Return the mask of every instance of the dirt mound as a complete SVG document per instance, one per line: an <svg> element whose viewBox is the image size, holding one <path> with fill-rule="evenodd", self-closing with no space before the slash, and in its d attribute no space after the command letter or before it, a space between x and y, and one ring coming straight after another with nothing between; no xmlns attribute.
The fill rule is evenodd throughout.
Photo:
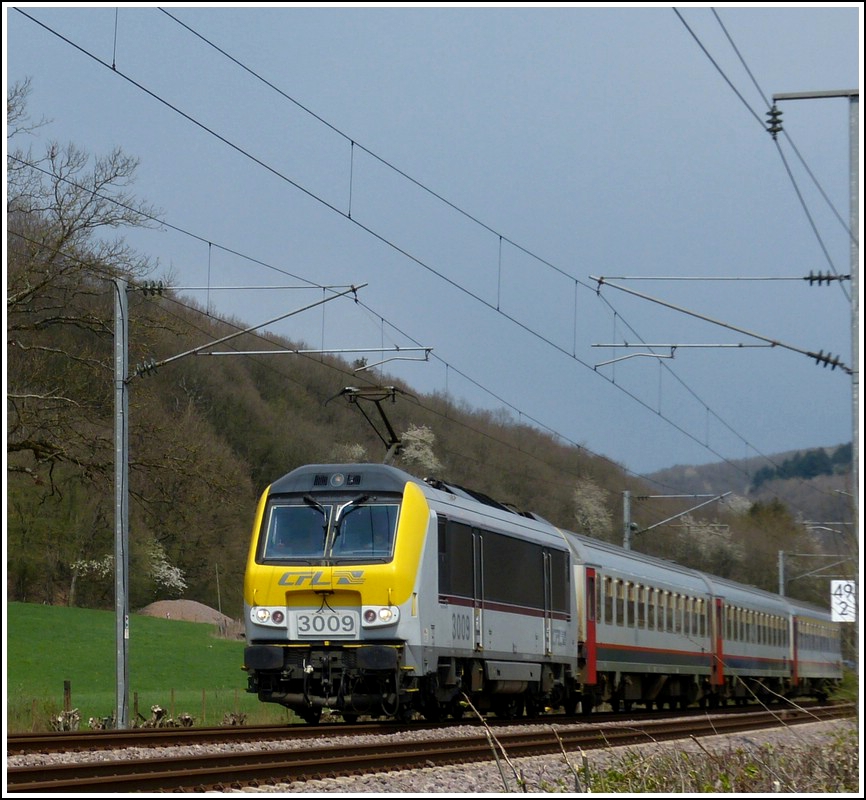
<svg viewBox="0 0 866 800"><path fill-rule="evenodd" d="M209 623L217 625L222 630L226 630L239 623L214 609L196 601L182 600L167 600L157 601L141 609L138 613L148 616L195 622Z"/></svg>

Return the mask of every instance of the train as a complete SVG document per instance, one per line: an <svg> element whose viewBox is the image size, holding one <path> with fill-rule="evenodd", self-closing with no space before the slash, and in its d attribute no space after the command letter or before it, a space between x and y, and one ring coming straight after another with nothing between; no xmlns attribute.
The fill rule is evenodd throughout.
<svg viewBox="0 0 866 800"><path fill-rule="evenodd" d="M677 708L781 701L798 695L826 699L842 677L841 630L826 610L559 528L534 513L520 510L465 487L430 478L420 479L390 464L306 464L276 480L261 493L255 515L244 578L246 688L263 702L283 705L307 723L317 723L326 710L350 723L360 718L458 720L470 709L504 718L531 717L550 710L588 714L604 705L614 710Z"/></svg>

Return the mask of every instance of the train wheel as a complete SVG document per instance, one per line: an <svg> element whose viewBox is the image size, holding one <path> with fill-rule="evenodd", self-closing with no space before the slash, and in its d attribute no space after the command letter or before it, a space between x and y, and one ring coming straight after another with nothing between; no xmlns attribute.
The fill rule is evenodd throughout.
<svg viewBox="0 0 866 800"><path fill-rule="evenodd" d="M425 719L429 722L441 722L447 714L445 707L434 700L429 700L424 706L422 713Z"/></svg>
<svg viewBox="0 0 866 800"><path fill-rule="evenodd" d="M358 721L359 715L355 713L343 712L342 715L343 721L347 724L353 724Z"/></svg>
<svg viewBox="0 0 866 800"><path fill-rule="evenodd" d="M503 719L513 719L522 715L524 706L524 698L520 695L516 695L505 698L500 698L496 700L493 706L493 710L496 716Z"/></svg>
<svg viewBox="0 0 866 800"><path fill-rule="evenodd" d="M396 713L395 718L398 722L407 723L411 721L414 717L414 711L410 705L401 704Z"/></svg>
<svg viewBox="0 0 866 800"><path fill-rule="evenodd" d="M309 708L298 713L307 724L316 725L320 722L322 714L322 708Z"/></svg>

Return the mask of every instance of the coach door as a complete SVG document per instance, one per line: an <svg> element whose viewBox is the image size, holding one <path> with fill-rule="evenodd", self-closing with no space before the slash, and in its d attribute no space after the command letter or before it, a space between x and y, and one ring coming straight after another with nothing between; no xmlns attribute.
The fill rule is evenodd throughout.
<svg viewBox="0 0 866 800"><path fill-rule="evenodd" d="M800 662L799 647L799 627L800 629L799 617L791 615L790 619L791 651L791 678L793 687L799 685L799 666Z"/></svg>
<svg viewBox="0 0 866 800"><path fill-rule="evenodd" d="M711 684L719 686L724 684L724 654L723 650L724 630L724 608L723 599L715 596L712 600L712 626L711 635L712 647Z"/></svg>

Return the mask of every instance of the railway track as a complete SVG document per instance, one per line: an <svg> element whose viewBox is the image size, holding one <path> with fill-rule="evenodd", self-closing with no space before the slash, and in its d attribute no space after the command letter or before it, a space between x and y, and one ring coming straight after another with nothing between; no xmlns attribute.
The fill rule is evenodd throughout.
<svg viewBox="0 0 866 800"><path fill-rule="evenodd" d="M221 790L245 786L303 781L319 778L474 762L489 761L493 756L485 729L440 739L410 740L398 734L406 726L382 726L392 735L360 743L352 739L316 743L323 735L334 735L330 728L350 728L354 734L368 736L379 731L355 725L300 729L291 733L296 738L301 731L312 736L303 746L290 748L274 744L272 749L132 758L82 759L80 754L74 762L33 766L8 767L6 793L181 791ZM663 719L645 717L637 720L591 724L586 721L551 726L555 719L546 719L526 731L527 721L522 721L521 729L498 731L496 737L510 757L531 756L580 749L586 750L656 741L748 731L840 718L857 714L853 703L816 708L705 714ZM162 746L163 742L136 733L136 743L146 747ZM274 730L267 727L265 736L272 741ZM248 735L255 736L252 729L246 729Z"/></svg>
<svg viewBox="0 0 866 800"><path fill-rule="evenodd" d="M421 722L373 721L348 724L332 723L317 725L293 724L274 724L262 726L225 726L178 728L173 727L94 730L63 732L14 733L6 737L6 755L26 755L36 753L64 753L118 749L129 747L167 747L183 745L245 743L265 740L276 741L293 741L348 736L390 734L401 730L410 731L483 725L479 719L468 716L459 722L453 720L440 723ZM705 711L696 708L674 711L652 710L652 718L658 720L695 715L705 716ZM535 720L543 724L586 723L588 718L554 713ZM632 720L643 711L616 714L602 712L591 715L595 722L611 722ZM531 724L534 720L523 718L509 720L494 718L492 722L496 727ZM721 707L713 712L717 715L742 713L742 707ZM798 705L802 708L809 709L818 705L811 700Z"/></svg>

